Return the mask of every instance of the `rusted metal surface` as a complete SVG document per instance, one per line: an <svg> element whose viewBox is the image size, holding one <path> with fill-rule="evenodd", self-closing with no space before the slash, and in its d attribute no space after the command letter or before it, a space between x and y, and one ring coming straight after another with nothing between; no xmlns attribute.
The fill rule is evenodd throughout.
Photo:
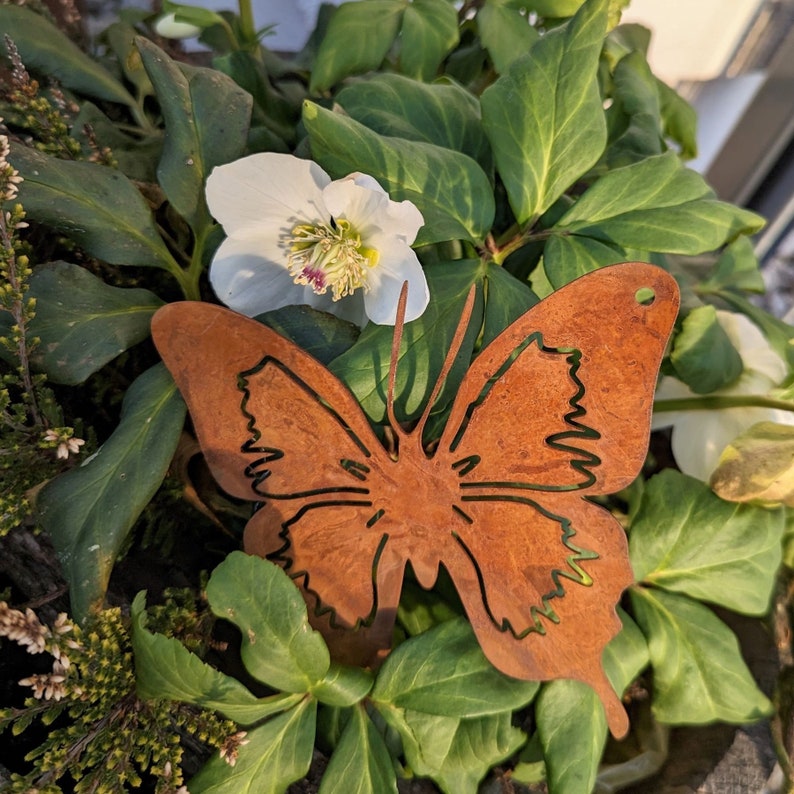
<svg viewBox="0 0 794 794"><path fill-rule="evenodd" d="M504 673L527 680L574 678L592 685L604 703L611 731L620 736L629 728L625 711L601 668L601 651L621 626L614 607L632 579L624 531L610 513L585 498L619 491L635 478L645 458L658 367L677 312L678 294L674 279L655 266L631 263L601 269L564 286L520 317L475 357L462 383L437 446L428 455L420 440L430 405L413 429L401 428L392 416L394 362L388 399L396 456L385 450L350 391L321 364L267 327L220 307L201 303L168 304L152 321L155 342L189 406L199 442L217 482L231 495L260 503L245 531L245 550L279 562L303 589L313 625L324 634L336 660L373 665L388 651L405 568L409 562L421 586L432 587L441 564L449 571L485 655ZM470 316L471 296L444 369L450 367ZM638 302L638 289L652 290L653 301ZM397 322L394 349L399 349L402 326Z"/></svg>

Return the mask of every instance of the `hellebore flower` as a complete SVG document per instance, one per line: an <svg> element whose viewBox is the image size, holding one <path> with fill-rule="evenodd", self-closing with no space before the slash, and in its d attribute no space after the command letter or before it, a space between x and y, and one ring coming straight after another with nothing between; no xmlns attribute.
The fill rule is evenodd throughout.
<svg viewBox="0 0 794 794"><path fill-rule="evenodd" d="M717 465L722 451L738 436L757 423L766 421L794 426L794 413L766 406L743 406L700 410L694 409L655 413L653 420L653 430L672 426L671 449L679 468L686 474L707 482ZM787 364L771 347L757 326L744 315L725 311L717 311L718 321L739 353L744 367L742 374L725 388L710 393L707 397L766 396L787 376ZM656 401L703 397L694 393L683 382L673 377L667 376L662 378L656 392Z"/></svg>
<svg viewBox="0 0 794 794"><path fill-rule="evenodd" d="M166 13L159 17L154 25L156 33L162 37L176 40L196 37L200 34L202 29L195 25L185 22L177 21L175 12Z"/></svg>
<svg viewBox="0 0 794 794"><path fill-rule="evenodd" d="M395 324L397 300L404 281L409 283L405 321L418 318L426 307L430 296L422 268L410 246L424 220L411 201L394 202L372 177L358 173L333 181L316 163L285 154L265 153L252 155L214 169L207 180L206 197L211 214L222 224L228 238L219 246L210 268L210 280L219 299L235 310L250 317L285 305L306 304L363 325L367 318L378 324Z"/></svg>

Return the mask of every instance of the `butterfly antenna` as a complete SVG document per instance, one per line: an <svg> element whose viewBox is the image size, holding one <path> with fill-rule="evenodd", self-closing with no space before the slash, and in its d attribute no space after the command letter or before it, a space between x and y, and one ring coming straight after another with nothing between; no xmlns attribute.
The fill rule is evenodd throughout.
<svg viewBox="0 0 794 794"><path fill-rule="evenodd" d="M407 435L397 421L394 411L394 394L397 364L400 350L403 331L407 300L408 283L406 280L402 285L397 307L391 353L386 400L387 417L390 425L397 437L403 437Z"/></svg>
<svg viewBox="0 0 794 794"><path fill-rule="evenodd" d="M442 367L431 394L427 402L415 432L420 439L432 408L439 394L459 352L470 321L476 295L476 288L473 284L467 296L460 319Z"/></svg>

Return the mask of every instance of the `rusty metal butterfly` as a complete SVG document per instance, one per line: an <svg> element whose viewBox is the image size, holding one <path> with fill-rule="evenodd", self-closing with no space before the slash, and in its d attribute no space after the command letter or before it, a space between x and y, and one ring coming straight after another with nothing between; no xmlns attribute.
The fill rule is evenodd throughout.
<svg viewBox="0 0 794 794"><path fill-rule="evenodd" d="M623 736L628 727L627 715L601 668L602 649L621 627L614 607L632 578L624 532L614 517L587 497L616 492L634 480L646 456L653 396L659 364L677 312L678 294L674 280L659 268L638 262L603 268L566 285L523 314L475 357L459 388L443 431L431 455L422 445L422 431L469 323L471 295L438 383L416 425L407 431L393 417L394 376L403 323L396 325L386 406L397 452L389 455L349 390L318 361L262 324L211 304L173 303L159 310L152 323L155 342L189 406L198 439L215 479L228 494L259 503L245 530L245 550L278 561L303 589L313 625L324 634L337 660L361 664L373 663L389 646L407 564L425 589L434 586L441 565L449 572L485 655L504 673L527 680L574 678L590 684L602 699L612 733Z"/></svg>

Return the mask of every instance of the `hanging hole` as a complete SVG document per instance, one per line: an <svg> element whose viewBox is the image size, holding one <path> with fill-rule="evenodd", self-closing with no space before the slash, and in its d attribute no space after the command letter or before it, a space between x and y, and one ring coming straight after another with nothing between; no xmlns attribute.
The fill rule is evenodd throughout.
<svg viewBox="0 0 794 794"><path fill-rule="evenodd" d="M635 296L637 303L644 306L651 306L655 300L655 291L649 287L642 287L636 291Z"/></svg>

